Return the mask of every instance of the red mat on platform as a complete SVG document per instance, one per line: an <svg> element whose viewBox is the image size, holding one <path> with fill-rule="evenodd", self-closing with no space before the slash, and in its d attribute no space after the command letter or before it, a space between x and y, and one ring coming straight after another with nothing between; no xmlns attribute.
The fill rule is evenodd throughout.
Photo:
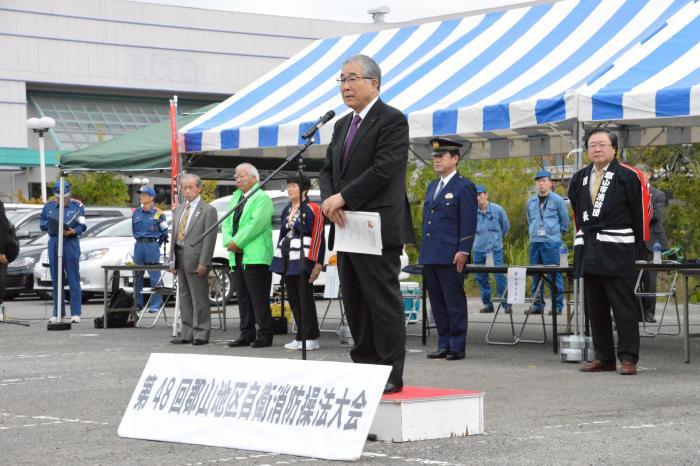
<svg viewBox="0 0 700 466"><path fill-rule="evenodd" d="M478 395L482 393L480 391L470 390L450 389L431 387L404 386L402 391L397 393L382 396L382 400L391 401L406 401L422 399L431 399L447 397L457 397L461 396Z"/></svg>

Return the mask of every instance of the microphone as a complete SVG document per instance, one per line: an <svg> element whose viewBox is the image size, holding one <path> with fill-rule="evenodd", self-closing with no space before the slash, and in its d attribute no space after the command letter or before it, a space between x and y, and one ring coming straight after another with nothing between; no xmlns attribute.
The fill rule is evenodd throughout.
<svg viewBox="0 0 700 466"><path fill-rule="evenodd" d="M315 133L319 129L325 124L329 121L334 118L335 114L334 110L329 110L326 114L319 118L318 122L313 126L306 131L302 136L303 139L310 139Z"/></svg>

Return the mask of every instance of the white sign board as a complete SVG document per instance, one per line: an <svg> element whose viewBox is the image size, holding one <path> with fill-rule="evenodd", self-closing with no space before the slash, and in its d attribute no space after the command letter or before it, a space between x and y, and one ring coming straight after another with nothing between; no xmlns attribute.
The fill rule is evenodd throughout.
<svg viewBox="0 0 700 466"><path fill-rule="evenodd" d="M288 360L209 355L152 353L148 361L119 426L118 434L123 437L196 444L289 454L336 460L354 460L360 457L390 370L390 366L314 361Z"/></svg>
<svg viewBox="0 0 700 466"><path fill-rule="evenodd" d="M345 226L342 228L336 226L334 247L336 251L349 252L378 255L382 254L381 222L379 213L373 212L349 211L344 211L346 219Z"/></svg>
<svg viewBox="0 0 700 466"><path fill-rule="evenodd" d="M507 302L510 304L520 304L525 303L526 275L526 268L520 267L509 267L507 271Z"/></svg>
<svg viewBox="0 0 700 466"><path fill-rule="evenodd" d="M327 299L334 299L339 297L339 276L337 266L330 265L326 266L324 294L323 297Z"/></svg>

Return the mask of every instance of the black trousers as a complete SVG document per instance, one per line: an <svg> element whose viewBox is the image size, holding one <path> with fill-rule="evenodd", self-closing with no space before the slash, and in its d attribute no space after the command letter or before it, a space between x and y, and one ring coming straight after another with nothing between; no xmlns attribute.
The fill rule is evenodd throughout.
<svg viewBox="0 0 700 466"><path fill-rule="evenodd" d="M305 340L314 340L319 338L320 334L317 313L313 291L313 285L308 283L309 275L306 271L298 275L284 275L283 278L287 295L297 327L295 338L298 342L302 340L302 333Z"/></svg>
<svg viewBox="0 0 700 466"><path fill-rule="evenodd" d="M338 268L347 320L354 340L354 345L350 352L353 361L359 363L379 364L393 366L387 382L403 387L402 377L405 357L406 332L403 302L400 293L399 278L401 248L385 248L381 256L377 255L350 253L338 253Z"/></svg>
<svg viewBox="0 0 700 466"><path fill-rule="evenodd" d="M254 265L239 266L234 268L234 282L236 286L240 320L240 338L251 342L257 339L264 343L271 343L273 339L273 322L269 302L271 282L271 273L268 265Z"/></svg>
<svg viewBox="0 0 700 466"><path fill-rule="evenodd" d="M584 274L584 283L585 306L589 316L596 359L609 363L615 362L615 349L612 326L611 311L616 325L618 337L617 358L622 361L638 362L640 345L639 326L639 310L634 291L635 277L619 277Z"/></svg>

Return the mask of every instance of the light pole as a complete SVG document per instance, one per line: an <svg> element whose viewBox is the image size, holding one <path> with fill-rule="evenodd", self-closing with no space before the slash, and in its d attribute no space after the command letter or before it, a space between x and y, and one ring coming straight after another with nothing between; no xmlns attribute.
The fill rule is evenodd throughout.
<svg viewBox="0 0 700 466"><path fill-rule="evenodd" d="M46 180L45 155L43 133L54 127L56 123L54 119L50 117L34 118L26 119L26 127L36 133L38 133L39 141L40 162L41 184L42 202L47 203Z"/></svg>

